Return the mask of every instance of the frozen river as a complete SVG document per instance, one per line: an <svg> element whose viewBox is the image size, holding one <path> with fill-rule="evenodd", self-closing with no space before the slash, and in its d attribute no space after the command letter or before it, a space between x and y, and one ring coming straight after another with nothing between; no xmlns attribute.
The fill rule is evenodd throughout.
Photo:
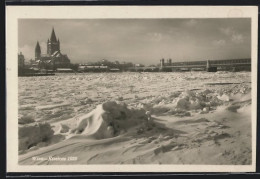
<svg viewBox="0 0 260 179"><path fill-rule="evenodd" d="M76 116L90 111L98 104L100 104L109 100L116 100L123 101L131 106L137 105L140 103L150 103L161 98L166 98L173 93L188 90L200 90L213 89L219 91L223 91L227 90L231 87L242 87L241 91L244 87L248 88L248 84L245 83L251 83L251 73L245 72L238 73L224 72L215 73L199 72L187 72L183 73L98 73L72 74L59 74L55 76L39 77L19 77L19 114L22 115L30 116L37 121L61 120ZM234 85L223 85L215 86L207 85L207 83L234 83Z"/></svg>
<svg viewBox="0 0 260 179"><path fill-rule="evenodd" d="M19 77L19 142L20 164L38 164L39 162L31 160L31 156L40 155L44 151L49 151L52 155L65 157L70 156L80 157L72 163L78 164L97 163L102 164L115 163L119 164L128 163L151 163L168 164L172 163L183 164L251 164L251 72L219 72L215 73L199 72L186 72L184 73L96 73L74 74L58 74L54 76L38 77ZM46 162L40 164L61 164L61 162ZM150 114L154 122L146 122Z"/></svg>

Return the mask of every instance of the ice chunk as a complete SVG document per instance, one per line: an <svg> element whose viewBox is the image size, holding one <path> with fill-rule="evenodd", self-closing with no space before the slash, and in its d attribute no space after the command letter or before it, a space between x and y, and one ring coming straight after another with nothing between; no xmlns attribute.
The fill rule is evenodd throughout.
<svg viewBox="0 0 260 179"><path fill-rule="evenodd" d="M66 125L61 123L60 125L59 132L60 133L67 133L69 131L69 127Z"/></svg>
<svg viewBox="0 0 260 179"><path fill-rule="evenodd" d="M230 97L228 95L224 94L221 96L217 96L218 98L219 99L223 101L230 101Z"/></svg>
<svg viewBox="0 0 260 179"><path fill-rule="evenodd" d="M180 99L177 103L177 107L183 109L187 109L188 111L189 107L190 104L188 100L184 98Z"/></svg>
<svg viewBox="0 0 260 179"><path fill-rule="evenodd" d="M22 116L20 116L18 120L18 123L21 124L27 124L35 122L35 121L32 116L26 115Z"/></svg>
<svg viewBox="0 0 260 179"><path fill-rule="evenodd" d="M208 113L209 111L209 107L205 107L204 106L203 111Z"/></svg>
<svg viewBox="0 0 260 179"><path fill-rule="evenodd" d="M37 145L37 143L44 142L45 142L51 139L54 133L54 132L51 128L50 124L48 123L38 123L34 125L30 125L19 127L19 132L18 130L19 138L19 150L26 150L33 146Z"/></svg>

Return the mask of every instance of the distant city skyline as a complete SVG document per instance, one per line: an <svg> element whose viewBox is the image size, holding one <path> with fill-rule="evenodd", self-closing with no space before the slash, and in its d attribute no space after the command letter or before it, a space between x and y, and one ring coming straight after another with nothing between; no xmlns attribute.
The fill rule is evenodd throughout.
<svg viewBox="0 0 260 179"><path fill-rule="evenodd" d="M72 63L85 63L98 61L105 59L112 61L139 63L147 65L154 64L158 64L161 58L167 59L171 58L173 62L178 61L190 61L203 60L226 59L247 58L251 58L251 22L249 18L242 18L236 19L227 18L223 19L71 19L67 20L59 19L20 19L18 29L18 50L23 53L27 61L34 58L35 44L39 41L43 54L47 53L46 44L46 39L50 38L52 28L54 27L57 38L59 38L61 51L68 55Z"/></svg>

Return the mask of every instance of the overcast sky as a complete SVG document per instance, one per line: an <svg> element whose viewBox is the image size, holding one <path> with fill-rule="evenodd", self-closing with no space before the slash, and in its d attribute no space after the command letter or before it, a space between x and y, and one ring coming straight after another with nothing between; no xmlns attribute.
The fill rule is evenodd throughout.
<svg viewBox="0 0 260 179"><path fill-rule="evenodd" d="M72 63L81 63L97 61L105 58L112 61L128 62L148 64L157 64L161 58L170 58L174 61L185 61L213 59L247 58L251 57L251 24L250 19L242 18L244 19L106 19L64 20L24 19L19 19L18 40L19 49L24 55L27 60L34 58L34 51L37 40L39 42L43 53L46 53L46 43L51 34L52 27L54 27L57 36L60 40L61 45L61 53L67 54Z"/></svg>

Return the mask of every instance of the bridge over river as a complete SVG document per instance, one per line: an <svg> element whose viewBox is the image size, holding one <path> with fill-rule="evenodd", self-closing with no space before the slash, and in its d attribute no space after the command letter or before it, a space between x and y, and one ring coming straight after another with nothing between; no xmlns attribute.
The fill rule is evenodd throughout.
<svg viewBox="0 0 260 179"><path fill-rule="evenodd" d="M171 62L171 60L167 60L167 63L164 63L164 59L160 60L160 67L132 67L128 68L129 71L150 72L154 72L163 71L167 72L176 71L206 71L208 67L212 67L217 69L217 71L251 71L251 59L249 58L247 59L237 59L221 60L193 61L175 62Z"/></svg>

